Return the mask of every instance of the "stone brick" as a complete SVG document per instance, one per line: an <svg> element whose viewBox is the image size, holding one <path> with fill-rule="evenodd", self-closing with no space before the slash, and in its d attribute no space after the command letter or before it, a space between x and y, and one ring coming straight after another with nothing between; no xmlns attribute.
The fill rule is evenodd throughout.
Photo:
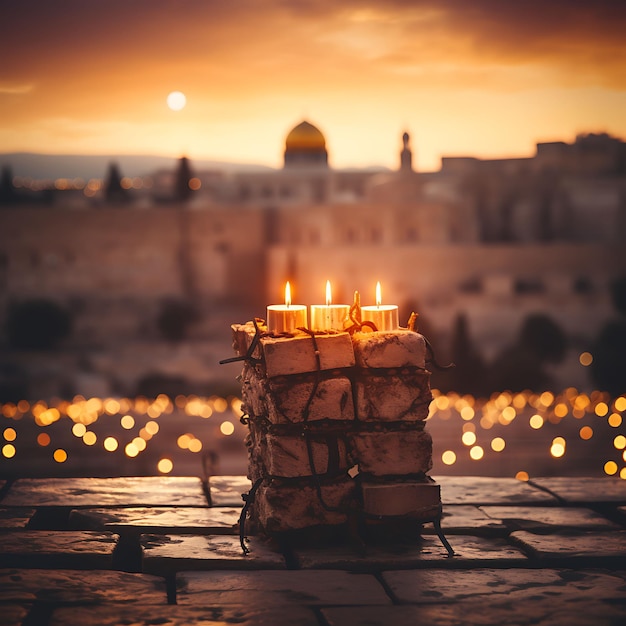
<svg viewBox="0 0 626 626"><path fill-rule="evenodd" d="M605 559L623 564L626 559L626 531L602 532L574 534L536 534L526 531L519 531L511 533L511 540L534 558L547 559L583 559L596 561Z"/></svg>
<svg viewBox="0 0 626 626"><path fill-rule="evenodd" d="M411 515L417 517L424 517L435 516L439 514L441 505L439 485L433 482L417 481L404 481L406 482L376 483L362 483L363 503L363 509L366 514L381 516L388 516Z"/></svg>
<svg viewBox="0 0 626 626"><path fill-rule="evenodd" d="M500 536L504 534L507 529L506 525L500 521L491 518L478 507L469 505L451 505L444 501L443 504L443 514L441 520L441 524L446 534L464 534L473 535ZM433 534L436 530L430 525L425 525L422 532L428 534Z"/></svg>
<svg viewBox="0 0 626 626"><path fill-rule="evenodd" d="M304 604L308 606L339 605L388 605L392 602L377 579L369 574L356 574L335 570L313 570L297 571L286 572L278 571L265 571L261 577L258 573L241 571L235 572L182 572L177 575L177 604L182 605L202 605L241 604L246 602L259 606L276 606L296 604Z"/></svg>
<svg viewBox="0 0 626 626"><path fill-rule="evenodd" d="M429 432L418 430L400 431L364 432L348 435L353 463L359 464L359 471L378 476L426 473L432 468L432 440Z"/></svg>
<svg viewBox="0 0 626 626"><path fill-rule="evenodd" d="M496 478L481 476L443 476L432 476L441 486L442 501L447 504L497 505L548 504L558 504L557 498L525 482L512 478Z"/></svg>
<svg viewBox="0 0 626 626"><path fill-rule="evenodd" d="M3 605L6 601L44 601L50 603L76 604L95 603L114 603L124 606L135 604L167 605L167 595L165 579L154 575L113 571L92 571L61 569L6 569L0 571L0 601Z"/></svg>
<svg viewBox="0 0 626 626"><path fill-rule="evenodd" d="M69 521L70 527L78 529L105 530L116 532L126 532L130 530L147 533L236 534L238 530L238 521L242 506L238 508L218 507L205 508L187 507L157 507L94 509L83 509L71 511Z"/></svg>
<svg viewBox="0 0 626 626"><path fill-rule="evenodd" d="M618 525L610 521L599 514L589 509L569 507L521 507L485 506L480 509L491 518L496 519L513 529L534 531L532 530L542 531L563 529L600 530L619 529Z"/></svg>
<svg viewBox="0 0 626 626"><path fill-rule="evenodd" d="M356 366L368 368L398 368L410 366L425 368L426 346L424 338L421 334L406 330L395 330L397 331L377 332L373 333L367 332L355 333L352 337Z"/></svg>
<svg viewBox="0 0 626 626"><path fill-rule="evenodd" d="M469 575L463 577L463 584L455 577L451 577L449 571L434 569L386 571L381 575L395 597L402 603L440 603L457 602L474 599L488 602L496 597L509 600L518 607L543 599L561 600L568 602L585 597L589 601L604 599L619 598L624 591L624 580L600 572L545 569L500 569L486 568L473 570Z"/></svg>
<svg viewBox="0 0 626 626"><path fill-rule="evenodd" d="M25 528L35 513L35 509L32 508L19 507L15 508L0 508L0 528L4 529L15 528Z"/></svg>
<svg viewBox="0 0 626 626"><path fill-rule="evenodd" d="M286 624L298 624L298 626L320 626L317 617L312 608L296 606L283 606L279 608L259 607L246 603L239 605L215 605L207 607L195 606L167 606L163 607L135 606L126 608L122 613L119 607L109 606L57 608L53 612L48 626L65 626L77 624L84 626L119 626L123 624L143 625L154 624L161 626L188 626L192 625L213 626L223 626L227 624L237 624L241 626L264 626Z"/></svg>
<svg viewBox="0 0 626 626"><path fill-rule="evenodd" d="M453 558L448 557L446 550L437 537L428 535L413 542L396 540L392 537L384 544L370 544L361 549L345 545L328 547L294 548L294 558L301 569L344 569L352 571L376 571L394 569L406 569L433 566L444 568L493 567L502 567L527 566L529 561L522 551L501 538L491 538L462 535L455 535L449 539L455 554Z"/></svg>
<svg viewBox="0 0 626 626"><path fill-rule="evenodd" d="M285 569L285 560L282 554L272 545L256 537L251 537L247 539L248 555L243 553L238 537L225 535L175 535L141 535L141 543L144 551L143 564L143 571L147 573L167 574L178 571L192 570L241 569Z"/></svg>
<svg viewBox="0 0 626 626"><path fill-rule="evenodd" d="M324 436L308 435L313 461L313 468L309 458L306 438L301 436L290 436L267 434L263 439L262 448L266 471L268 475L288 478L326 474L330 471L336 472L341 469L348 469L345 441L333 435ZM335 467L329 465L330 459L334 459Z"/></svg>
<svg viewBox="0 0 626 626"><path fill-rule="evenodd" d="M534 478L529 482L543 489L546 489L562 500L569 503L586 503L590 502L599 503L613 503L626 504L626 481L618 477L605 476L603 477L560 477Z"/></svg>
<svg viewBox="0 0 626 626"><path fill-rule="evenodd" d="M200 479L196 477L178 477L148 476L143 477L91 478L50 478L20 479L13 483L2 502L3 506L41 507L45 506L70 507L127 506L206 506L207 502Z"/></svg>
<svg viewBox="0 0 626 626"><path fill-rule="evenodd" d="M302 382L297 382L290 378L276 378L269 381L268 387L271 392L267 397L267 415L270 422L278 424L285 423L301 423L304 419L303 411L314 388L312 377ZM308 407L307 421L326 420L354 420L354 409L352 395L352 386L350 380L343 375L331 378L323 379L319 381L314 395Z"/></svg>
<svg viewBox="0 0 626 626"><path fill-rule="evenodd" d="M313 483L292 485L272 481L257 490L254 505L254 516L267 532L280 532L322 525L338 525L346 522L347 514L344 510L354 497L355 489L354 483L350 478L321 484L322 502Z"/></svg>
<svg viewBox="0 0 626 626"><path fill-rule="evenodd" d="M425 420L428 416L430 403L432 399L429 384L429 374L411 370L394 370L394 374L372 374L365 371L356 379L355 386L357 407L356 412L359 420L393 421L406 420Z"/></svg>
<svg viewBox="0 0 626 626"><path fill-rule="evenodd" d="M331 370L345 368L354 366L354 354L349 333L339 333L326 335L316 335L316 341L320 363L318 367L313 340L308 334L297 335L292 338L265 338L261 340L265 361L266 372L269 377L297 374L322 370Z"/></svg>
<svg viewBox="0 0 626 626"><path fill-rule="evenodd" d="M11 531L0 534L0 554L2 554L2 566L9 567L45 568L51 567L75 569L111 569L113 561L113 552L118 538L111 533L84 531L69 532L65 531L38 531Z"/></svg>
<svg viewBox="0 0 626 626"><path fill-rule="evenodd" d="M211 476L208 480L208 485L211 503L212 507L243 507L243 502L242 495L249 492L252 485L249 479L245 476L241 476L219 475L221 476Z"/></svg>

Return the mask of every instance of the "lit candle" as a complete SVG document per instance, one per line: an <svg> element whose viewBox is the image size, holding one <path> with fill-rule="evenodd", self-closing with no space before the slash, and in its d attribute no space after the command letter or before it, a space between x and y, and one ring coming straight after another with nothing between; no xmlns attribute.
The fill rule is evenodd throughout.
<svg viewBox="0 0 626 626"><path fill-rule="evenodd" d="M328 280L326 283L326 305L311 305L311 329L315 331L344 330L344 322L349 316L350 306L345 304L332 304L331 284Z"/></svg>
<svg viewBox="0 0 626 626"><path fill-rule="evenodd" d="M380 282L377 282L376 289L376 306L361 306L362 322L368 321L373 323L379 331L386 331L395 330L399 329L398 305L383 305L382 302Z"/></svg>
<svg viewBox="0 0 626 626"><path fill-rule="evenodd" d="M307 326L307 309L305 305L291 304L291 292L290 283L287 282L285 288L285 305L267 305L267 323L268 331L275 333L292 332L298 328Z"/></svg>

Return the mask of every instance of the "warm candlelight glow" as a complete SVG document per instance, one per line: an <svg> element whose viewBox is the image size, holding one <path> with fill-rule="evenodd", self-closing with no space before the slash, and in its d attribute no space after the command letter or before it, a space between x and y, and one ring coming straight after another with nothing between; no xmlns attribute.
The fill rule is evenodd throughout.
<svg viewBox="0 0 626 626"><path fill-rule="evenodd" d="M304 305L292 304L291 287L288 281L285 286L285 305L269 305L267 308L267 326L269 332L278 334L287 332L288 334L299 328L307 327L307 307Z"/></svg>
<svg viewBox="0 0 626 626"><path fill-rule="evenodd" d="M399 329L398 305L382 305L382 290L379 280L376 285L376 306L367 306L361 307L362 321L367 321L373 323L378 331L390 331Z"/></svg>
<svg viewBox="0 0 626 626"><path fill-rule="evenodd" d="M329 280L326 281L326 305L311 305L311 328L315 331L343 330L345 321L349 316L349 305L341 304L332 304L332 295L331 284Z"/></svg>
<svg viewBox="0 0 626 626"><path fill-rule="evenodd" d="M285 303L286 307L290 307L291 305L291 290L289 281L287 281L285 287Z"/></svg>

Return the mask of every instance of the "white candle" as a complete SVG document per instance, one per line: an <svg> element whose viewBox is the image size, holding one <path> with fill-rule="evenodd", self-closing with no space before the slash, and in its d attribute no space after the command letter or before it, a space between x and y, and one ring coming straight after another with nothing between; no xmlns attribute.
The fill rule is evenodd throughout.
<svg viewBox="0 0 626 626"><path fill-rule="evenodd" d="M376 306L365 306L361 307L362 322L368 321L373 323L376 327L378 331L385 331L396 330L399 328L398 305L383 305L382 302L380 281L376 284Z"/></svg>
<svg viewBox="0 0 626 626"><path fill-rule="evenodd" d="M267 326L269 332L278 334L286 332L292 332L298 328L307 326L307 307L303 305L292 304L290 283L287 282L285 288L285 305L267 305Z"/></svg>
<svg viewBox="0 0 626 626"><path fill-rule="evenodd" d="M344 328L344 322L349 316L350 305L341 304L332 304L332 297L330 281L326 281L326 305L311 305L311 329L314 331L322 331L335 330L342 331Z"/></svg>

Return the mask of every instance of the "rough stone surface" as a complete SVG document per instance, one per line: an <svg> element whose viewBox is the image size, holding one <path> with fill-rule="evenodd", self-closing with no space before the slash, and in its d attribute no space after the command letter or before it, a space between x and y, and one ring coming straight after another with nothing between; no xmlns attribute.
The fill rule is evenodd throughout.
<svg viewBox="0 0 626 626"><path fill-rule="evenodd" d="M250 552L246 556L242 550L238 537L223 535L206 536L202 535L141 535L141 543L144 551L143 564L143 571L151 573L168 573L187 570L210 569L285 569L285 560L283 554L270 544L255 537L249 538L246 544Z"/></svg>
<svg viewBox="0 0 626 626"><path fill-rule="evenodd" d="M232 476L224 475L222 476L211 476L208 481L208 485L211 503L211 506L242 507L244 503L242 498L242 494L248 493L252 485L249 479L244 476Z"/></svg>
<svg viewBox="0 0 626 626"><path fill-rule="evenodd" d="M271 377L297 374L322 370L331 370L345 368L354 366L354 354L349 333L341 333L330 335L316 335L316 342L319 353L319 368L315 353L315 346L311 337L304 333L288 339L278 338L263 338L261 342L265 359L266 376Z"/></svg>
<svg viewBox="0 0 626 626"><path fill-rule="evenodd" d="M103 603L113 602L117 604L167 604L167 597L165 578L144 574L113 571L87 571L57 569L53 570L31 569L1 569L0 574L0 604L8 601L57 603L70 604Z"/></svg>
<svg viewBox="0 0 626 626"><path fill-rule="evenodd" d="M23 508L0 508L0 528L7 529L12 528L16 529L19 528L25 528L35 512L35 508Z"/></svg>
<svg viewBox="0 0 626 626"><path fill-rule="evenodd" d="M246 603L238 606L220 605L207 607L187 606L172 606L158 607L138 606L125 608L123 612L123 621L120 621L120 610L115 607L76 607L55 609L48 626L59 626L78 625L119 626L123 624L130 626L156 625L161 626L223 626L227 624L237 624L241 626L277 626L287 624L296 624L300 626L319 626L319 622L313 610L306 607L297 606L281 607L277 609L255 606Z"/></svg>
<svg viewBox="0 0 626 626"><path fill-rule="evenodd" d="M432 468L432 439L428 431L418 430L402 431L364 432L348 435L352 454L352 462L359 465L359 471L378 476L426 473Z"/></svg>
<svg viewBox="0 0 626 626"><path fill-rule="evenodd" d="M261 578L255 572L182 572L177 575L177 601L179 605L197 605L244 604L246 600L255 605L276 606L280 605L299 604L310 606L391 604L391 600L378 580L370 574L354 574L342 571L331 570L285 571L266 571Z"/></svg>
<svg viewBox="0 0 626 626"><path fill-rule="evenodd" d="M2 555L2 565L6 567L48 567L90 569L110 569L112 565L112 556L116 543L117 537L111 533L105 533L86 531L75 531L77 532L33 530L34 531L11 531L0 534L0 555Z"/></svg>
<svg viewBox="0 0 626 626"><path fill-rule="evenodd" d="M549 491L562 500L569 503L577 503L600 502L626 504L626 481L616 477L602 477L598 478L590 477L554 477L544 478L532 478L531 483Z"/></svg>
<svg viewBox="0 0 626 626"><path fill-rule="evenodd" d="M355 383L357 414L359 420L376 421L425 420L428 416L430 403L432 399L429 384L429 373L399 370L393 374L386 373L379 375L364 373L359 377Z"/></svg>
<svg viewBox="0 0 626 626"><path fill-rule="evenodd" d="M440 605L395 606L387 608L383 607L335 607L322 609L322 614L328 626L412 626L418 624L426 624L436 626L477 626L499 626L511 624L518 626L533 626L537 624L544 626L587 626L597 624L616 626L623 623L625 612L619 604L598 601L581 604L576 602L570 604L556 603L549 599L538 600L521 607L502 597L486 603L471 601Z"/></svg>
<svg viewBox="0 0 626 626"><path fill-rule="evenodd" d="M436 483L423 481L406 481L404 482L394 482L381 484L377 483L362 483L363 509L366 514L380 516L413 515L425 516L429 513L434 516L439 514L440 504L440 488Z"/></svg>
<svg viewBox="0 0 626 626"><path fill-rule="evenodd" d="M523 550L533 557L543 559L604 559L609 558L626 563L626 531L602 532L578 534L567 534L563 533L547 535L543 534L535 534L525 531L516 531L511 534L511 540Z"/></svg>
<svg viewBox="0 0 626 626"><path fill-rule="evenodd" d="M321 436L309 435L309 441L312 454L313 468L309 458L306 439L301 436L291 436L267 434L261 441L262 451L267 475L288 478L325 474L330 471L347 470L348 465L345 442L335 435ZM329 460L335 458L335 466L331 467Z"/></svg>
<svg viewBox="0 0 626 626"><path fill-rule="evenodd" d="M366 332L355 333L352 337L356 364L360 367L371 368L389 368L414 367L425 368L426 347L424 338L421 334L406 330L370 333Z"/></svg>
<svg viewBox="0 0 626 626"><path fill-rule="evenodd" d="M538 531L563 528L596 529L602 529L606 530L619 528L619 526L590 509L582 508L539 507L509 507L485 506L480 509L490 518L497 520L514 530L521 530Z"/></svg>
<svg viewBox="0 0 626 626"><path fill-rule="evenodd" d="M238 533L238 521L242 508L215 507L209 508L183 507L135 507L111 509L83 509L71 511L69 523L71 527L81 529L119 531L134 529L138 531L150 533L183 533L206 534L233 534Z"/></svg>
<svg viewBox="0 0 626 626"><path fill-rule="evenodd" d="M478 507L469 505L449 505L444 502L441 524L445 534L459 534L502 535L507 528L505 524L498 520L492 519ZM433 534L435 531L431 525L425 525L423 531L425 534Z"/></svg>
<svg viewBox="0 0 626 626"><path fill-rule="evenodd" d="M551 495L524 482L513 478L496 478L477 476L432 476L441 485L442 503L449 504L497 505L547 504L551 503L556 504L558 500Z"/></svg>
<svg viewBox="0 0 626 626"><path fill-rule="evenodd" d="M452 558L447 558L447 553L437 536L426 536L421 542L380 545L367 545L363 551L343 545L339 546L314 548L294 548L295 556L300 567L304 569L344 569L356 571L367 571L385 569L418 568L437 562L437 567L485 567L489 566L508 567L528 563L527 557L519 550L503 539L456 535L449 540L456 555Z"/></svg>
<svg viewBox="0 0 626 626"><path fill-rule="evenodd" d="M439 569L403 571L386 571L382 576L395 598L403 603L449 603L482 598L487 602L497 597L510 600L519 606L542 599L559 598L570 600L583 595L588 600L618 597L626 591L626 584L620 577L592 571L516 569L500 569L486 568L467 572L451 572Z"/></svg>
<svg viewBox="0 0 626 626"><path fill-rule="evenodd" d="M314 387L314 382L311 377L301 382L296 382L285 377L270 379L268 387L271 392L267 397L267 408L266 413L271 423L298 423L304 421L303 409L308 403L307 421L328 420L354 420L354 408L352 396L352 386L350 381L345 375L331 378L323 379L318 382L315 392L309 405L308 401Z"/></svg>
<svg viewBox="0 0 626 626"><path fill-rule="evenodd" d="M315 486L311 484L288 485L274 481L260 487L256 494L254 506L256 518L268 532L282 532L320 525L335 525L345 523L347 519L347 515L345 511L346 505L352 500L355 488L353 481L348 478L327 483L323 483L320 488L323 504L320 500Z"/></svg>
<svg viewBox="0 0 626 626"><path fill-rule="evenodd" d="M120 502L130 506L207 506L207 500L203 491L201 480L196 477L171 477L151 476L145 477L92 478L54 478L18 479L10 488L2 503L3 507L40 507L45 506L70 507L119 506Z"/></svg>

